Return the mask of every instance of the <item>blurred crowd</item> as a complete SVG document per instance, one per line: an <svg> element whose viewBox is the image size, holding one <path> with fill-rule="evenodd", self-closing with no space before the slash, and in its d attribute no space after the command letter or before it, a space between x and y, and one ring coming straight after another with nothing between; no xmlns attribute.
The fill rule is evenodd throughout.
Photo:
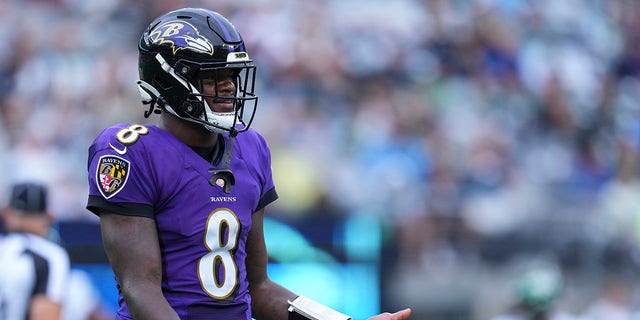
<svg viewBox="0 0 640 320"><path fill-rule="evenodd" d="M5 186L12 180L35 177L50 183L52 211L62 220L97 219L85 210L87 147L101 128L117 122L148 122L134 84L137 79L137 40L145 25L160 13L183 6L204 6L223 13L238 27L258 68L259 110L254 126L266 137L272 149L275 180L281 197L270 214L290 220L365 214L378 216L383 223L385 287L383 306L414 304L414 310L468 310L469 317L484 319L502 307L504 287L498 283L518 261L541 257L555 261L567 274L565 304L572 313L587 309L611 282L610 275L627 286L628 312L638 306L636 285L628 281L637 265L640 207L639 153L640 139L640 2L633 0L334 0L312 1L278 0L125 1L121 0L0 0L0 161Z"/></svg>

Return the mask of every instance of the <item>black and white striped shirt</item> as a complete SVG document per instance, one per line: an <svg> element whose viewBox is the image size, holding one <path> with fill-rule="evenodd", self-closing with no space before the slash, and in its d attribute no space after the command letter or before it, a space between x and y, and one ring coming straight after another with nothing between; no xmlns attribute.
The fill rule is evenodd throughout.
<svg viewBox="0 0 640 320"><path fill-rule="evenodd" d="M28 319L29 311L29 304L33 296L41 294L45 295L51 300L60 304L67 284L70 266L68 253L59 245L36 235L23 233L9 233L4 236L0 235L0 319L13 320Z"/></svg>

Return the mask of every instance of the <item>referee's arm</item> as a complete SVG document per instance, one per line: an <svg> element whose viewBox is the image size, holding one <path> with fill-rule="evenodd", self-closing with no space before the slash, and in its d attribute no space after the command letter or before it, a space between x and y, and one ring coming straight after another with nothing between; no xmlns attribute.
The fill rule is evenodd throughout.
<svg viewBox="0 0 640 320"><path fill-rule="evenodd" d="M61 319L62 309L61 303L51 300L47 295L43 294L38 294L32 297L29 309L30 320L57 320Z"/></svg>
<svg viewBox="0 0 640 320"><path fill-rule="evenodd" d="M62 318L62 305L68 290L67 288L69 279L70 265L69 257L65 249L53 243L48 242L45 240L41 242L32 242L32 244L38 243L41 246L31 247L35 273L35 285L33 289L33 294L29 303L28 309L29 319L34 320L58 320Z"/></svg>

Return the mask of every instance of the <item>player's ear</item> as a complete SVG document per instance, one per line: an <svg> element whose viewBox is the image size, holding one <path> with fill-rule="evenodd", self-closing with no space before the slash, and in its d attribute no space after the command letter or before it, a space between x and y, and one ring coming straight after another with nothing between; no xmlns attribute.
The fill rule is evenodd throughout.
<svg viewBox="0 0 640 320"><path fill-rule="evenodd" d="M8 206L6 206L1 210L0 214L0 218L2 221L4 225L4 229L6 230L17 223L15 221L15 216L14 209Z"/></svg>

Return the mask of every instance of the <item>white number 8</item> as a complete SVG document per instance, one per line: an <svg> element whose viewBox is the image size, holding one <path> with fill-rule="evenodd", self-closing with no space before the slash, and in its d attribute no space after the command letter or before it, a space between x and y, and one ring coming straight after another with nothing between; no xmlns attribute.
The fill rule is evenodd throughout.
<svg viewBox="0 0 640 320"><path fill-rule="evenodd" d="M231 251L236 249L238 237L240 229L240 223L236 216L229 210L223 208L212 212L207 221L206 227L205 244L210 252L199 259L198 266L198 274L202 288L207 294L216 299L224 299L230 296L236 289L238 285L238 269ZM223 270L222 280L218 278L218 274L216 266L220 266ZM227 230L227 239L225 243L224 239L224 229L225 225Z"/></svg>

